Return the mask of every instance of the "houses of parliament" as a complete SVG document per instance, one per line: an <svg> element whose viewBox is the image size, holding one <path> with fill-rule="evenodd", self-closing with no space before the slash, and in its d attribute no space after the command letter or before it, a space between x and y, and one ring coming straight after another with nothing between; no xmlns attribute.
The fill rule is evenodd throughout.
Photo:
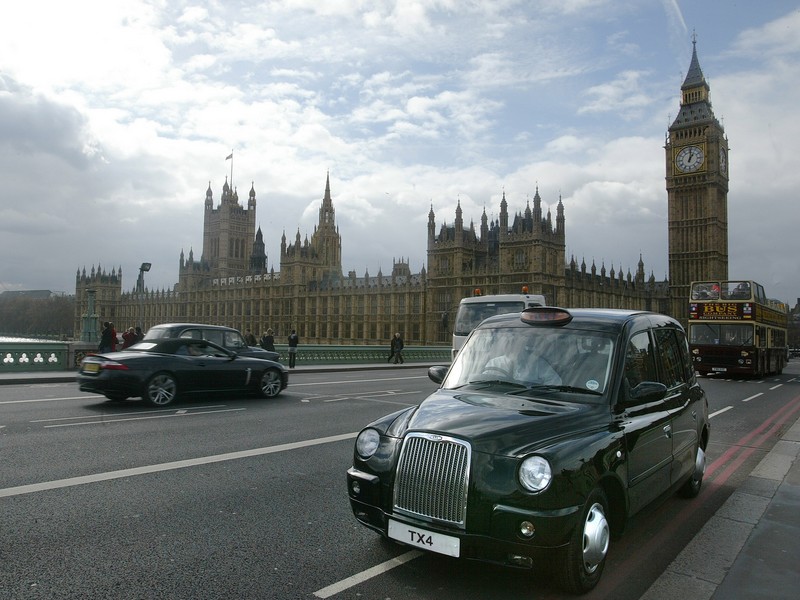
<svg viewBox="0 0 800 600"><path fill-rule="evenodd" d="M478 227L465 225L460 202L451 225L438 226L431 206L427 227L427 267L413 274L407 261L395 260L390 273L343 273L341 259L342 240L336 222L329 175L326 180L317 223L311 237L280 238L279 270L269 269L262 229L256 229L256 192L252 186L245 204L226 181L217 204L210 184L205 194L202 256L180 253L178 282L171 290L122 290L122 270L80 269L76 277L76 332L90 307L90 290L99 320L115 322L119 328L141 323L144 329L162 322L199 322L226 325L258 334L271 327L280 340L295 328L305 344L385 344L395 332L402 332L407 345L448 344L457 303L478 288L485 294L529 292L544 294L550 305L642 309L665 313L685 321L689 286L692 280L727 279L728 257L727 206L728 178L727 139L711 108L708 85L701 70L694 41L691 63L681 89L680 111L666 133L665 146L669 279L660 281L646 274L641 255L634 271L575 261L566 257L566 216L560 197L554 211L543 211L539 190L523 209L511 209L503 193L497 220L488 220L485 208Z"/></svg>

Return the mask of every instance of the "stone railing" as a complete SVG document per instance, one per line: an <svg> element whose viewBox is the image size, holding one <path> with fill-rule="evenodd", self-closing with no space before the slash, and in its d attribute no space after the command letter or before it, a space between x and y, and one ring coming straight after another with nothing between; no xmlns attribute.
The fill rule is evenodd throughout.
<svg viewBox="0 0 800 600"><path fill-rule="evenodd" d="M96 343L23 340L11 342L0 342L0 373L10 372L60 371L77 369L83 357L90 353L96 352ZM389 346L300 345L297 356L297 365L324 365L386 363L389 358ZM407 363L450 364L450 346L406 346L403 351L403 358ZM288 349L286 345L279 345L275 348L280 354L280 361L284 364L288 364Z"/></svg>
<svg viewBox="0 0 800 600"><path fill-rule="evenodd" d="M75 367L70 359L70 342L26 340L0 342L0 372L50 371L67 370Z"/></svg>

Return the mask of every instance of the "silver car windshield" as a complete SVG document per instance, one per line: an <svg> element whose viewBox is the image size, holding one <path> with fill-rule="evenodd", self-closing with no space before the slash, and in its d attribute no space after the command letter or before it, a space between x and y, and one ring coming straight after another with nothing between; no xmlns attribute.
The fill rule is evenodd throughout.
<svg viewBox="0 0 800 600"><path fill-rule="evenodd" d="M458 354L442 386L446 389L454 389L469 385L509 385L521 388L551 387L567 391L584 392L595 395L604 393L609 381L615 344L613 337L606 333L573 329L532 327L526 328L515 327L511 328L491 328L476 330Z"/></svg>

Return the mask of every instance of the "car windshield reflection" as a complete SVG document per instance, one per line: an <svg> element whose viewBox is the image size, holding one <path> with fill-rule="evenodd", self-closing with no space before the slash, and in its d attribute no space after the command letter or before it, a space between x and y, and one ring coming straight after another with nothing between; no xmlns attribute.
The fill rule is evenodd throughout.
<svg viewBox="0 0 800 600"><path fill-rule="evenodd" d="M511 386L519 389L512 392L517 394L558 392L603 395L608 385L615 345L613 336L603 332L572 329L525 327L502 327L478 329L458 354L442 386L446 389L456 389L465 386Z"/></svg>

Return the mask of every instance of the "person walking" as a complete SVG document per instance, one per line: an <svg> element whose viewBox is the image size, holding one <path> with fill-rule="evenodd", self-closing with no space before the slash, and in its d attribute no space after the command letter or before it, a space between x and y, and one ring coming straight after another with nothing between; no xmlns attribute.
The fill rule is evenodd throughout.
<svg viewBox="0 0 800 600"><path fill-rule="evenodd" d="M248 329L245 333L245 340L247 345L250 346L257 346L258 344L256 338L252 332Z"/></svg>
<svg viewBox="0 0 800 600"><path fill-rule="evenodd" d="M296 363L296 357L298 349L299 337L294 328L288 338L289 367L290 368L294 368Z"/></svg>
<svg viewBox="0 0 800 600"><path fill-rule="evenodd" d="M100 340L98 348L98 352L101 353L111 352L113 349L113 340L114 332L111 322L105 321L102 326Z"/></svg>
<svg viewBox="0 0 800 600"><path fill-rule="evenodd" d="M394 360L394 364L398 364L398 362L403 365L404 361L402 354L402 351L404 347L404 343L401 336L399 332L397 332L391 342L391 348L392 356Z"/></svg>
<svg viewBox="0 0 800 600"><path fill-rule="evenodd" d="M270 328L261 336L259 343L262 349L273 352L275 351L274 340L274 331Z"/></svg>

